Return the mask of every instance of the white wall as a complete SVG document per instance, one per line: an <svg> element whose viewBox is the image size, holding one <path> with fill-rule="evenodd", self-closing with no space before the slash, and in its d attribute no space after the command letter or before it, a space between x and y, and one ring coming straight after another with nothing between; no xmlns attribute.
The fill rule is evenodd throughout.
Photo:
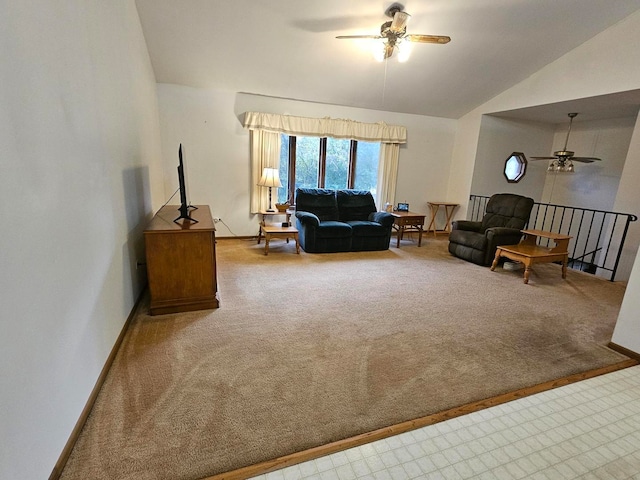
<svg viewBox="0 0 640 480"><path fill-rule="evenodd" d="M620 179L618 190L613 209L615 211L631 213L640 217L640 191L638 184L640 177L640 114L636 121L630 142L625 163ZM624 246L619 268L620 278L628 278L640 243L640 220L632 223ZM640 324L638 324L638 329L640 332Z"/></svg>
<svg viewBox="0 0 640 480"><path fill-rule="evenodd" d="M640 38L640 11L628 17L537 72L527 79L477 108L460 119L456 136L452 165L457 175L451 175L448 190L450 199L465 202L469 194L474 173L474 165L483 115L510 110L636 89L640 88L640 50L635 47ZM465 212L461 210L458 216L463 216Z"/></svg>
<svg viewBox="0 0 640 480"><path fill-rule="evenodd" d="M627 286L627 292L623 300L615 328L612 338L612 342L640 354L640 316L638 312L640 311L640 295L636 295L640 290L640 252L639 250Z"/></svg>
<svg viewBox="0 0 640 480"><path fill-rule="evenodd" d="M477 195L490 196L496 193L512 193L531 197L536 201L540 201L546 175L547 162L528 161L525 174L518 183L509 183L503 174L506 160L510 157L513 152L523 152L527 158L536 152L540 155L545 155L550 147L553 136L553 129L548 125L524 121L500 118L488 115L482 117L471 189L471 193Z"/></svg>
<svg viewBox="0 0 640 480"><path fill-rule="evenodd" d="M476 150L478 144L482 115L509 110L638 89L640 85L640 50L636 47L640 39L640 11L623 20L537 72L532 76L469 113L460 119L453 151L452 170L457 174L449 176L448 196L453 201L465 202L471 190ZM640 125L636 122L614 206L615 210L638 215L640 208L640 191L637 187L640 170ZM629 230L629 245L635 245L633 249L625 248L621 262L621 272L626 268L629 272L636 256L640 227L636 221ZM625 329L629 334L620 339L620 345L632 349L640 343L640 316L627 319L634 327ZM628 286L625 298L639 295L638 285L636 281ZM464 208L457 215L462 218L466 213Z"/></svg>
<svg viewBox="0 0 640 480"><path fill-rule="evenodd" d="M575 162L576 173L570 175L547 173L548 161L530 160L534 156L546 156L563 149L569 122L555 125L482 115L471 189L472 194L489 196L497 192L517 193L531 197L540 202L575 206L594 209L613 210L617 192L635 124L636 117L612 118L581 122L574 121L567 148L576 152L576 156L596 156L604 161L587 164ZM502 174L505 159L514 151L522 151L529 160L525 176L517 184L509 184Z"/></svg>
<svg viewBox="0 0 640 480"><path fill-rule="evenodd" d="M231 231L223 225L218 224L217 236L231 236L233 232L239 235L257 234L257 227L249 229L249 165L248 158L249 150L248 135L234 115L235 94L221 91L199 89L158 83L158 90L165 187L165 202L173 194L178 186L178 181L176 168L178 163L178 144L183 143L185 167L188 178L187 187L191 203L210 205L213 216L221 218ZM177 194L169 204L180 204Z"/></svg>
<svg viewBox="0 0 640 480"><path fill-rule="evenodd" d="M602 210L613 210L620 181L636 119L632 117L628 118L607 119L581 122L574 120L567 148L579 156L601 158L602 162L584 163L574 162L575 174L565 174L549 173L546 177L542 202L574 206L584 208ZM549 155L564 148L568 124L557 128L551 149L543 152L539 155ZM543 162L545 168L549 162Z"/></svg>
<svg viewBox="0 0 640 480"><path fill-rule="evenodd" d="M176 166L178 144L182 142L185 147L191 202L211 205L213 216L221 217L226 226L218 224L217 236L248 236L257 234L258 219L249 213L250 177L249 133L241 126L245 111L256 111L312 117L346 118L370 123L382 121L407 127L408 141L400 150L396 200L408 202L412 211L428 213L427 200L445 200L456 121L445 119L304 102L210 89L199 89L175 85L158 84L158 92L165 172L165 195L167 199L177 188Z"/></svg>
<svg viewBox="0 0 640 480"><path fill-rule="evenodd" d="M82 0L61 0L44 2L3 2L0 20L0 214L2 233L0 237L0 303L2 307L2 330L0 342L0 479L41 479L49 476L83 409L109 353L143 285L142 271L135 271L136 258L143 259L142 230L162 195L153 185L161 183L159 130L154 78L133 0L90 2Z"/></svg>

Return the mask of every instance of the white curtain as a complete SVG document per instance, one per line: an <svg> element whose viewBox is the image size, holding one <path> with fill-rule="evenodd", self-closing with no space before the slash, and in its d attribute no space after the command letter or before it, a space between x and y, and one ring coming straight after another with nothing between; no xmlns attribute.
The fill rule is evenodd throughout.
<svg viewBox="0 0 640 480"><path fill-rule="evenodd" d="M387 202L391 204L395 204L395 197L397 174L399 159L399 144L395 143L382 143L380 150L380 156L378 173L377 206L381 210Z"/></svg>
<svg viewBox="0 0 640 480"><path fill-rule="evenodd" d="M250 130L251 157L251 213L255 214L268 208L268 188L259 186L257 184L261 177L264 168L269 167L278 169L281 149L280 134L263 130ZM272 189L273 196L277 199L277 189Z"/></svg>
<svg viewBox="0 0 640 480"><path fill-rule="evenodd" d="M394 204L399 154L399 145L406 142L407 131L405 126L388 125L383 122L373 123L365 123L342 119L297 117L293 116L255 112L245 112L244 127L250 130L251 140L252 188L251 201L251 212L256 213L267 208L267 189L256 185L261 176L263 168L268 167L279 168L280 146L280 134L303 136L329 137L381 143L378 179L377 205L379 209L387 202Z"/></svg>
<svg viewBox="0 0 640 480"><path fill-rule="evenodd" d="M254 112L245 112L244 127L253 130L263 130L299 136L307 136L328 137L385 143L406 143L406 127L402 126L388 125L383 122L373 123L365 123L343 119L298 117L294 116Z"/></svg>

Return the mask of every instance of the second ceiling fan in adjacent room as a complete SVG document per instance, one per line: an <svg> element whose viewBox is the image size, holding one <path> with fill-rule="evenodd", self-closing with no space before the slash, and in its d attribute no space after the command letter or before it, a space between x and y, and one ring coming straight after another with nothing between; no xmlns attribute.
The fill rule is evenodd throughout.
<svg viewBox="0 0 640 480"><path fill-rule="evenodd" d="M574 156L575 152L567 150L568 141L570 136L573 119L579 114L577 113L569 113L568 115L570 119L569 126L563 149L554 152L553 156L546 156L530 157L531 160L554 160L549 164L548 171L553 172L563 172L574 173L574 167L573 162L589 163L602 160L595 157L578 157Z"/></svg>

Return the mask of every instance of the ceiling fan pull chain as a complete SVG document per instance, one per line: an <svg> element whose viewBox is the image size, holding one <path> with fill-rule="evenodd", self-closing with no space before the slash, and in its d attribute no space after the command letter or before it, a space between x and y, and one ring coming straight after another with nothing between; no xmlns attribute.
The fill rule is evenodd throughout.
<svg viewBox="0 0 640 480"><path fill-rule="evenodd" d="M382 99L382 103L381 108L384 108L385 96L386 92L387 72L387 66L388 62L385 58L384 65L384 75L383 80Z"/></svg>

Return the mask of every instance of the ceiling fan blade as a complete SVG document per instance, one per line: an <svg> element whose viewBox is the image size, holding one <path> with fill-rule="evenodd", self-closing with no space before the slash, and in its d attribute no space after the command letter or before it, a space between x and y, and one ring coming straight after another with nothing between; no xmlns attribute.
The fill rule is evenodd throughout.
<svg viewBox="0 0 640 480"><path fill-rule="evenodd" d="M393 16L392 22L389 28L393 33L402 34L406 30L406 26L410 15L405 12L400 11L396 11Z"/></svg>
<svg viewBox="0 0 640 480"><path fill-rule="evenodd" d="M448 36L423 35L423 34L409 34L404 37L407 41L422 43L426 43L445 44L450 42L451 38Z"/></svg>
<svg viewBox="0 0 640 480"><path fill-rule="evenodd" d="M570 160L584 163L592 163L595 161L601 161L601 159L593 157L571 157Z"/></svg>
<svg viewBox="0 0 640 480"><path fill-rule="evenodd" d="M337 39L377 39L384 38L379 35L346 35L342 36L336 36Z"/></svg>
<svg viewBox="0 0 640 480"><path fill-rule="evenodd" d="M558 157L527 157L531 160L553 160L557 158Z"/></svg>

